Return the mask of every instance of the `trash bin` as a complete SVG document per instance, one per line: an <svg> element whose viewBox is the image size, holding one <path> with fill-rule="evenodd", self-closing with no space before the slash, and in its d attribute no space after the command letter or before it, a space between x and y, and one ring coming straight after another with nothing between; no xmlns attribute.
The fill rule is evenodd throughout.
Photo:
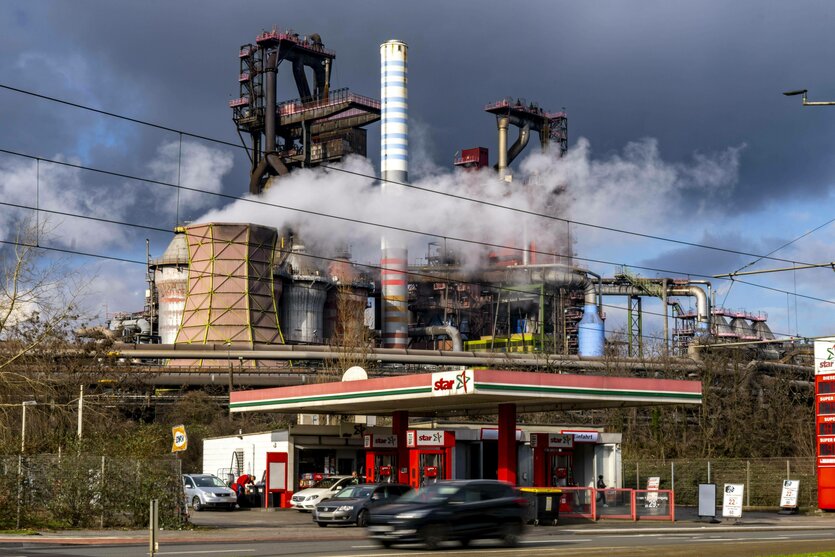
<svg viewBox="0 0 835 557"><path fill-rule="evenodd" d="M562 490L558 488L552 488L522 487L520 490L529 503L528 522L534 525L545 524L557 525Z"/></svg>

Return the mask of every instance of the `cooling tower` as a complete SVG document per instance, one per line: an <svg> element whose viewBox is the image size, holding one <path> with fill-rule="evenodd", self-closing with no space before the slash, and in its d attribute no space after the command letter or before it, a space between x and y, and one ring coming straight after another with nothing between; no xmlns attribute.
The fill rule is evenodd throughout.
<svg viewBox="0 0 835 557"><path fill-rule="evenodd" d="M154 269L154 278L158 294L158 328L161 344L174 344L182 318L188 286L188 246L184 228L178 227L172 240L161 257L151 262Z"/></svg>
<svg viewBox="0 0 835 557"><path fill-rule="evenodd" d="M189 258L188 287L181 325L176 336L176 344L265 343L283 343L277 317L272 268L277 233L275 229L252 224L207 223L188 226L185 230Z"/></svg>

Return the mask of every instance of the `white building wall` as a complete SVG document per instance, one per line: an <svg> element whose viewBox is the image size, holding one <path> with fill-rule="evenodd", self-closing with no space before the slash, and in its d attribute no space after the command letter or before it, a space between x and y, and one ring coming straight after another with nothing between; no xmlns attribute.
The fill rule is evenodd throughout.
<svg viewBox="0 0 835 557"><path fill-rule="evenodd" d="M227 473L234 464L234 454L237 449L242 449L244 457L243 473L251 474L256 477L256 481L260 481L266 469L266 452L288 452L288 469L292 469L292 454L289 450L286 431L275 431L231 436L207 439L203 441L203 472L217 475L223 479L227 479L221 474Z"/></svg>

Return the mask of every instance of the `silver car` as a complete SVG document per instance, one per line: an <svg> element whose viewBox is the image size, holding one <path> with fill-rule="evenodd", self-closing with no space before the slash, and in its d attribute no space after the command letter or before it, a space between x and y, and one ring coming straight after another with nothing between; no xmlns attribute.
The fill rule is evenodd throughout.
<svg viewBox="0 0 835 557"><path fill-rule="evenodd" d="M361 527L367 526L370 510L378 506L391 503L405 493L412 489L408 484L364 484L346 487L330 499L318 503L313 510L313 520L321 527L325 527L329 524L355 524Z"/></svg>
<svg viewBox="0 0 835 557"><path fill-rule="evenodd" d="M224 508L232 512L237 506L237 494L219 478L210 474L184 474L183 482L186 504L191 506L196 511L201 511L208 508Z"/></svg>

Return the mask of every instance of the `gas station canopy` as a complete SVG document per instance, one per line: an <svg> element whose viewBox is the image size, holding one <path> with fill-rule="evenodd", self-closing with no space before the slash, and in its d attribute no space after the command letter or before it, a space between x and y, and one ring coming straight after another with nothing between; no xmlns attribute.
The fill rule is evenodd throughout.
<svg viewBox="0 0 835 557"><path fill-rule="evenodd" d="M517 412L528 412L677 404L702 404L701 381L562 374L476 369L304 385L231 392L230 397L230 412L271 411L285 413L352 414L388 415L398 411L406 411L412 416L430 417L496 414L500 404L515 404Z"/></svg>

